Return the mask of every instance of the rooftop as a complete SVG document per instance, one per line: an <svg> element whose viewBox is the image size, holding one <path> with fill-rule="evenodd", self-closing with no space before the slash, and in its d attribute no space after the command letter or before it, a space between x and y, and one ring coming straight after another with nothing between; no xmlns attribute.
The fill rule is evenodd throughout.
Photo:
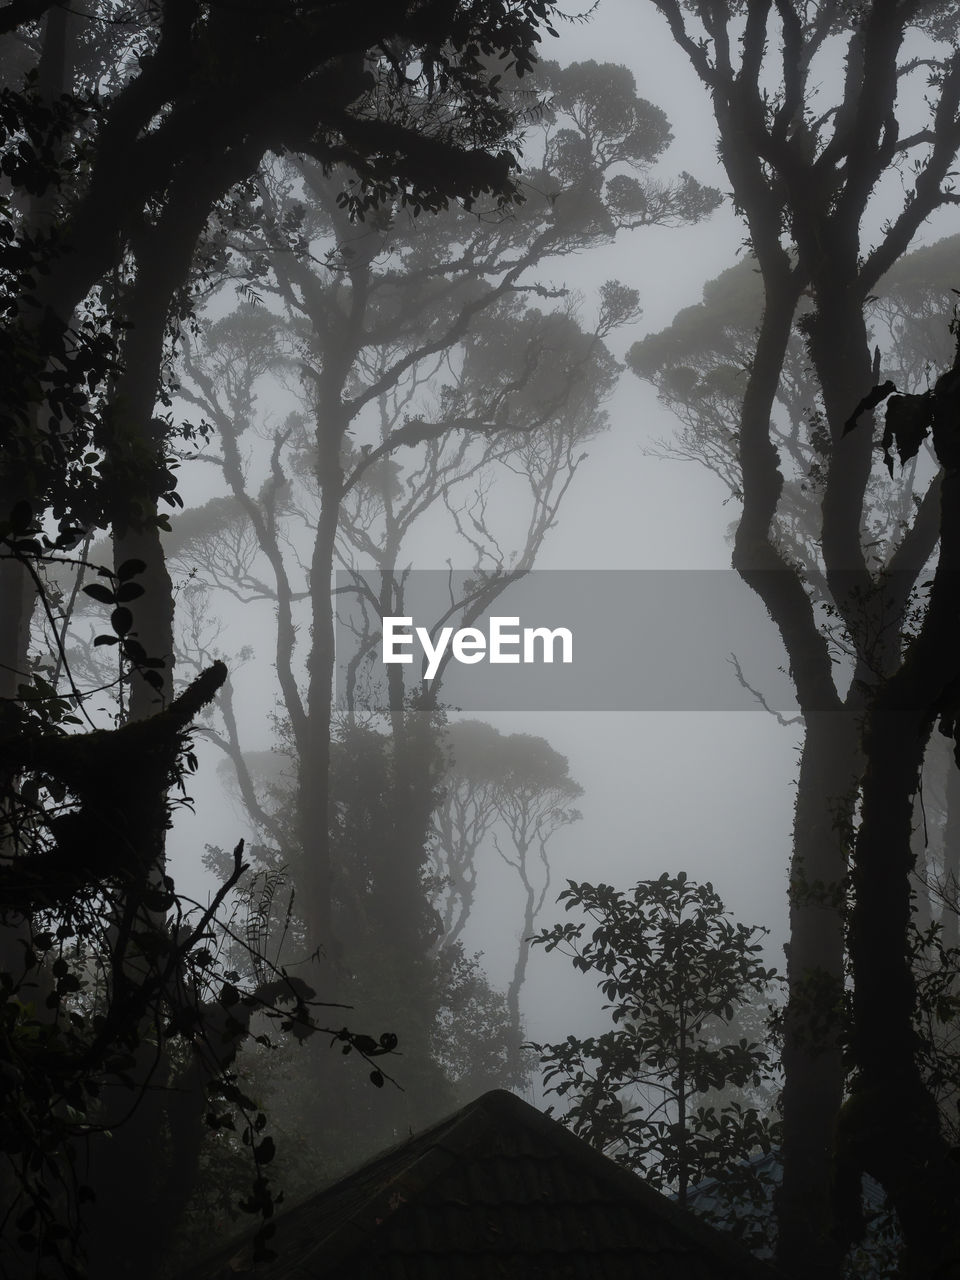
<svg viewBox="0 0 960 1280"><path fill-rule="evenodd" d="M238 1272L271 1280L311 1280L363 1270L386 1280L747 1280L776 1280L777 1272L684 1211L548 1117L507 1091L491 1091L431 1128L384 1153L335 1184L279 1216L271 1247L278 1257L253 1269L250 1247L232 1247L192 1270L184 1280L235 1280Z"/></svg>

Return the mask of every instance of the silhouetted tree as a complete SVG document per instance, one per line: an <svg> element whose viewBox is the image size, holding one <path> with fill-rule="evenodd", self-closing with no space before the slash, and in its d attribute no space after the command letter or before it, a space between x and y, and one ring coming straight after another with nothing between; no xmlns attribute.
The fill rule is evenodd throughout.
<svg viewBox="0 0 960 1280"><path fill-rule="evenodd" d="M774 975L760 960L762 928L733 923L711 884L699 885L680 874L638 883L631 892L573 882L559 897L569 911L583 911L589 922L558 924L532 939L548 951L559 949L583 972L595 972L615 1029L584 1039L571 1034L561 1043L534 1046L541 1056L546 1092L557 1094L565 1104L563 1123L624 1165L640 1172L657 1187L673 1187L682 1206L693 1183L715 1176L721 1178L732 1203L757 1191L744 1160L757 1150L769 1150L779 1128L754 1108L731 1102L713 1106L706 1095L729 1086L757 1086L772 1073L766 1044L724 1034L724 1027L733 1023L742 1004L765 994Z"/></svg>
<svg viewBox="0 0 960 1280"><path fill-rule="evenodd" d="M168 363L195 299L228 265L227 236L244 204L230 194L253 175L265 153L301 152L323 166L336 160L352 165L353 185L343 198L355 215L393 198L404 207L435 209L488 192L506 203L514 197L516 117L503 103L491 63L512 58L519 75L529 68L551 0L374 6L359 24L351 13L291 0L237 16L231 5L174 0L124 11L107 0L75 14L60 5L8 5L1 24L3 64L17 73L0 97L2 199L0 282L5 328L0 344L3 455L0 461L0 535L4 540L0 642L0 698L58 705L64 688L30 682L28 695L17 688L29 671L29 626L46 562L97 528L112 535L115 573L96 598L112 607L109 642L121 656L121 709L132 753L124 779L138 778L120 806L123 839L92 838L92 826L114 810L88 780L63 779L45 765L64 724L40 735L44 757L25 758L4 741L4 849L14 887L22 869L25 887L6 901L1 968L16 975L36 927L38 882L17 840L23 807L18 776L39 769L42 805L77 804L74 810L41 825L58 845L81 830L85 864L98 881L122 882L112 910L126 928L91 933L113 1006L152 995L158 1011L174 993L152 989L140 955L180 956L163 869L170 751L144 755L143 777L136 776L134 742L145 742L173 709L173 596L159 537L161 500L177 505ZM157 1217L158 1204L128 1169L159 1136L179 1138L170 1104L165 1118L145 1104L133 1123L98 1145L96 1176L103 1196L87 1210L96 1274L141 1273L157 1256L142 1249L144 1216ZM112 1058L114 1069L146 1084L150 1053L163 1058L167 1038L188 1032L157 1014L154 1038L135 1036L131 1061ZM92 903L72 868L47 906L65 916ZM189 1158L168 1185L180 1196L190 1180ZM59 654L56 669L74 699L80 697ZM202 1078L184 1089L191 1108L202 1098ZM42 947L53 980L64 958ZM164 980L179 983L179 967L171 961ZM238 1003L228 991L218 1002L228 1012ZM127 581L135 563L143 584ZM197 1130L187 1124L185 1154ZM268 1148L252 1139L264 1165Z"/></svg>
<svg viewBox="0 0 960 1280"><path fill-rule="evenodd" d="M931 212L957 200L948 179L960 140L960 64L952 6L901 7L879 2L853 10L836 5L759 4L722 6L654 0L713 102L721 154L764 286L762 316L735 420L743 509L735 537L733 565L762 598L783 639L805 723L791 880L790 1000L785 1023L784 1181L779 1200L779 1248L783 1268L802 1274L837 1275L843 1247L830 1229L830 1162L844 1079L840 1040L844 952L843 906L857 783L863 770L857 721L872 692L899 666L901 625L911 587L934 548L938 533L939 477L928 486L912 525L896 539L878 571L864 537L865 502L873 451L870 429L845 433L845 423L879 376L867 330L866 303ZM849 699L837 692L828 634L818 626L815 604L777 534L775 518L784 490L783 455L773 431L777 391L800 306L807 297L812 305L801 327L818 386L825 454L821 475L819 534L829 593L854 650L855 678ZM927 1225L904 1227L919 1258L927 1254L943 1225L952 1179L938 1179L942 1162L935 1143L928 1166L910 1163L915 1186L926 1185ZM881 198L883 178L909 158L914 170L902 202L871 245L863 244L865 220ZM842 48L845 74L835 103L812 102L819 64ZM929 128L906 124L912 75L928 77ZM887 1007L902 1029L910 1013ZM880 1179L895 1196L895 1185L888 1168Z"/></svg>
<svg viewBox="0 0 960 1280"><path fill-rule="evenodd" d="M721 478L735 499L742 497L738 434L733 426L741 410L756 329L763 307L762 283L755 259L748 258L705 285L702 302L679 313L669 327L632 345L627 357L632 370L655 385L659 398L683 424L674 438L657 441L652 450L657 455L699 462ZM770 430L780 452L783 486L775 520L777 541L804 573L807 589L822 608L817 619L828 636L840 671L847 671L851 648L831 604L818 537L823 481L830 453L818 402L817 380L805 349L802 329L810 304L802 303L787 347ZM884 276L867 302L870 338L880 353L881 365L903 390L916 393L927 388L936 370L952 360L949 324L955 300L951 282L960 240L950 237L906 255ZM942 897L939 889L954 882L960 846L949 834L960 815L949 810L948 799L960 785L935 739L925 762L923 813L916 814L917 904L921 926ZM880 468L872 473L865 489L863 541L872 564L879 568L914 521L931 477L928 453L908 459L895 486ZM955 929L956 914L946 911L942 922L947 930ZM901 620L905 630L913 625L911 610Z"/></svg>

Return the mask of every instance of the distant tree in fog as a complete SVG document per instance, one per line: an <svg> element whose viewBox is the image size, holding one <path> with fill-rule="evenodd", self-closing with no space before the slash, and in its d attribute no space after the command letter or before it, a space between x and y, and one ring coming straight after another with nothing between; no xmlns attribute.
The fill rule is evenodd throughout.
<svg viewBox="0 0 960 1280"><path fill-rule="evenodd" d="M581 818L574 804L584 792L569 774L567 760L541 738L525 734L506 735L479 721L461 721L449 725L444 741L451 758L442 786L442 797L433 814L431 867L441 888L440 905L444 929L443 946L458 941L473 905L481 855L488 857L490 846L521 881L522 906L515 964L506 996L514 1047L514 1060L519 1065L521 1034L520 994L526 977L531 934L552 882L548 846L558 831Z"/></svg>
<svg viewBox="0 0 960 1280"><path fill-rule="evenodd" d="M427 216L386 200L357 224L337 196L349 176L304 157L264 170L229 241L249 302L185 346L182 394L214 426L221 446L207 455L226 480L228 494L182 516L167 543L169 554L198 583L277 608L272 650L282 702L278 733L298 772L279 842L247 781L240 729L227 701L220 739L227 747L267 857L299 868L297 911L305 937L321 942L346 994L355 988L408 1014L410 1059L422 1049L427 1072L431 1034L443 1009L438 981L437 918L427 893L429 827L443 768L436 765L442 724L440 684L392 699L389 714L365 707L361 690L336 709L331 699L334 568L350 568L384 613L399 611L403 564L424 527L483 584L486 604L534 562L593 437L607 426L603 405L620 371L605 342L638 313L637 295L613 280L594 298L580 299L555 280L565 254L608 243L621 228L693 223L720 200L687 175L663 185L646 172L671 140L664 114L641 99L627 70L587 63L563 69L543 62L533 94L507 76L503 87L529 124L524 204L505 218L490 201ZM541 891L532 874L545 818L519 814L505 855L517 860L529 915ZM430 1074L402 1100L410 1124L433 1114L443 1094ZM260 409L277 380L287 389L289 410L266 422ZM511 986L511 1024L518 1035L521 970ZM458 604L466 619L476 599Z"/></svg>
<svg viewBox="0 0 960 1280"><path fill-rule="evenodd" d="M367 561L391 571L414 519L445 506L454 548L480 565L513 569L530 566L590 439L604 424L601 405L617 373L603 339L636 314L637 296L614 281L603 287L590 319L551 277L557 257L607 242L621 229L697 221L715 207L720 197L685 175L665 187L645 173L671 140L664 114L638 97L629 71L587 63L562 69L545 62L537 68L537 99L507 76L503 87L531 117L526 150L534 156L524 174L524 203L507 218L480 204L425 218L387 201L358 226L337 198L346 177L307 159L264 174L232 243L253 289L283 304L291 327L263 337L302 401L302 413L271 432L271 462L256 485L246 476L240 439L255 425L251 398L262 354L234 341L240 318L211 331L207 353L190 351L183 391L222 434L224 478L256 532L275 587L284 642L277 649L278 672L304 781L300 789L301 844L312 849L303 903L317 937L328 934L337 878L326 845L334 610L327 583L335 566ZM304 690L292 676L292 603L301 591L309 591L309 679ZM519 532L496 517L487 495L510 476L524 488L527 517ZM291 519L304 530L303 568L280 564Z"/></svg>

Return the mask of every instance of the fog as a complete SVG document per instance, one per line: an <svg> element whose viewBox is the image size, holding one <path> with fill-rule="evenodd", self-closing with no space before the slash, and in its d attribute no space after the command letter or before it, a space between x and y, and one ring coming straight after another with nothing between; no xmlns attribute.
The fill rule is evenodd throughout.
<svg viewBox="0 0 960 1280"><path fill-rule="evenodd" d="M768 962L782 971L787 912L785 878L790 849L800 732L794 714L784 723L757 701L751 711L485 711L482 718L504 734L531 734L545 739L569 761L570 776L583 786L582 817L550 840L550 891L537 918L538 929L562 918L554 899L568 878L623 886L670 871L714 882L735 919L765 925ZM652 387L624 369L605 405L610 427L594 440L535 559L537 570L728 570L737 509L722 481L700 464L664 456L678 424ZM596 282L613 277L638 290L641 315L610 336L609 347L621 361L632 342L669 325L677 312L700 301L704 283L742 258L745 231L727 201L696 225L623 230L608 244L546 260L536 275L579 296L585 317L598 307ZM559 39L544 38L543 55L562 64L589 59L629 66L640 93L665 111L674 139L649 176L666 181L683 170L726 191L709 102L696 77L657 16L625 0L606 0L587 24L561 24ZM533 951L521 998L525 1030L530 1039L549 1040L602 1027L602 999L589 979L576 974L557 956ZM275 708L268 609L240 605L218 594L224 640L240 631L252 652L234 676L243 749L262 753L276 746L270 717ZM197 847L251 837L241 809L216 788L218 751L200 743L201 770L192 788L197 813L177 819L171 863L179 886L200 898L213 890L197 866ZM518 934L515 880L488 843L480 860L477 895L464 938L495 985L505 986L515 958ZM416 569L471 568L464 543L430 516L411 530L402 565ZM293 404L288 390L260 387L256 409L262 423L278 423ZM210 496L210 468L186 466L180 487L189 508ZM619 646L624 667L649 662L642 633ZM489 508L509 523L511 492L491 491ZM212 315L227 314L230 291L214 301ZM522 584L515 588L509 610L523 609ZM727 669L730 692L738 688L732 666ZM754 601L758 625L769 625ZM922 235L935 240L936 221Z"/></svg>
<svg viewBox="0 0 960 1280"><path fill-rule="evenodd" d="M558 832L550 844L551 889L536 922L539 929L563 917L554 900L568 878L628 887L638 880L680 871L715 884L735 918L767 927L768 962L781 969L786 925L785 873L790 846L798 733L757 706L753 711L485 712L482 718L505 734L531 734L544 738L569 761L570 775L583 786L582 820ZM624 369L606 405L610 429L595 439L536 558L537 569L729 570L731 522L737 517L722 484L704 467L658 455L677 427L650 387ZM668 325L679 309L699 302L704 282L737 260L743 245L743 228L726 203L698 225L620 232L613 243L546 261L538 276L580 294L585 313L597 306L596 281L613 277L638 290L642 315L612 336L609 347L621 360L632 341ZM561 62L592 60L629 65L639 93L666 111L674 140L650 175L667 181L684 169L705 184L725 185L716 157L710 103L658 18L625 1L603 4L588 24L561 24L559 40L544 39L543 55ZM603 1024L602 999L591 981L575 973L559 956L533 951L521 997L528 1038L547 1041L596 1030ZM495 985L505 986L514 962L518 937L517 883L489 843L482 852L476 901L464 939ZM201 897L213 888L198 872L196 850L203 843L226 845L249 833L240 809L218 793L215 782L219 753L203 745L193 793L197 812L176 822L172 867L179 887ZM271 750L270 632L255 606L240 608L219 594L226 638L239 626L254 655L236 675L241 740L247 751ZM413 532L405 564L417 569L470 568L464 547L447 532L440 546L428 520ZM185 467L180 486L188 505L204 502L210 491L207 468ZM279 421L289 406L289 396L276 387L260 392L257 409L262 422ZM648 663L641 635L620 645L623 666ZM515 588L510 610L523 608L522 584ZM511 497L493 492L489 502L507 507ZM738 687L729 668L730 693ZM214 315L230 303L217 300Z"/></svg>
<svg viewBox="0 0 960 1280"><path fill-rule="evenodd" d="M960 23L953 6L705 5L602 0L579 15L529 3L371 6L369 33L339 4L16 2L0 9L0 274L10 329L0 353L0 843L1 1076L15 1241L0 1227L0 1275L39 1280L48 1254L69 1280L179 1280L197 1253L275 1215L381 1151L505 1089L533 1106L503 1113L552 1142L542 1110L686 1209L724 1205L717 1221L794 1278L955 1274L960 988L960 518L957 154L960 149ZM170 1226L170 1240L138 1271L147 1215ZM423 1189L399 1183L388 1205L368 1206L372 1232ZM91 1185L73 1183L81 1150Z"/></svg>

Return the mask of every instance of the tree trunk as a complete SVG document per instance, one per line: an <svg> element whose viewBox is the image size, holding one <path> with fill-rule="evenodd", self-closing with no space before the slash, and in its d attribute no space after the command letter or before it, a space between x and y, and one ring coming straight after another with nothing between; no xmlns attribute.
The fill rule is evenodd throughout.
<svg viewBox="0 0 960 1280"><path fill-rule="evenodd" d="M334 634L335 616L331 591L342 477L339 454L342 432L336 431L335 443L324 450L320 460L321 512L316 532L309 578L312 613L312 644L308 659L307 715L304 733L305 745L299 760L298 810L305 894L305 921L310 948L319 947L326 957L325 970L338 961L341 946L333 931L333 873L331 864L329 799L333 688L335 664Z"/></svg>
<svg viewBox="0 0 960 1280"><path fill-rule="evenodd" d="M208 192L193 190L180 200L174 198L164 219L138 246L138 272L128 304L130 327L124 349L124 367L105 415L105 482L108 486L116 568L131 558L141 560L146 568L135 579L145 592L128 606L134 618L130 634L150 657L163 660L161 689L155 689L137 670L130 675L128 720L149 718L170 702L173 690L173 592L156 523L158 494L162 491L163 424L153 419L167 323L176 289L187 279L195 246L207 218ZM87 1243L91 1273L112 1280L149 1277L160 1251L143 1247L149 1232L163 1216L161 1190L172 1153L166 1117L166 1060L161 1029L147 1018L128 1078L109 1091L115 1105L111 1137L91 1139L91 1181L97 1195L87 1214ZM112 1001L124 1000L129 989L153 978L153 964L130 939L129 930L166 932L166 918L143 903L142 893L158 886L166 871L165 848L168 809L166 768L161 766L151 788L152 799L129 838L152 871L142 884L129 886L117 906ZM154 1153L145 1164L144 1151Z"/></svg>
<svg viewBox="0 0 960 1280"><path fill-rule="evenodd" d="M528 842L522 837L517 840L517 865L524 891L524 912L522 928L518 936L518 948L514 969L506 994L506 1002L510 1021L507 1063L507 1068L512 1078L521 1078L521 1050L522 1042L520 1006L520 994L525 980L530 950L530 939L533 933L535 917L537 913L537 902L534 887L526 872L526 864L529 848Z"/></svg>
<svg viewBox="0 0 960 1280"><path fill-rule="evenodd" d="M784 1023L783 1066L783 1181L776 1198L778 1218L778 1262L785 1271L793 1272L798 1258L803 1260L795 1274L826 1276L839 1270L843 1250L830 1233L832 1214L830 1191L836 1118L842 1102L844 1073L841 1046L844 958L844 909L852 811L860 760L854 718L846 709L808 714L798 786L790 876L790 941L786 948L789 997Z"/></svg>
<svg viewBox="0 0 960 1280"><path fill-rule="evenodd" d="M944 900L941 918L943 931L943 943L946 948L960 947L960 769L956 768L952 761L948 760L946 786L946 814L943 839L943 892Z"/></svg>
<svg viewBox="0 0 960 1280"><path fill-rule="evenodd" d="M911 845L913 806L930 729L937 715L956 716L956 692L960 669L960 398L947 392L934 398L933 438L937 454L946 469L942 486L939 560L924 622L901 667L874 696L863 739L867 762L853 876L854 900L850 945L855 984L853 1054L859 1072L850 1102L844 1107L838 1143L853 1167L867 1170L881 1183L896 1209L908 1248L908 1275L956 1280L960 1275L960 1231L955 1208L960 1200L960 1170L943 1136L937 1105L919 1073L915 1024L916 987L910 959L911 876L915 865Z"/></svg>
<svg viewBox="0 0 960 1280"><path fill-rule="evenodd" d="M921 1078L916 1059L916 1036L913 1024L916 990L906 944L911 911L912 807L929 726L926 708L897 708L894 699L881 696L871 714L865 742L869 763L863 789L861 825L856 846L851 951L854 974L854 1055L860 1074L841 1120L838 1149L882 1184L896 1210L909 1251L908 1275L919 1277L960 1277L960 1235L955 1208L960 1200L960 1171L942 1135L937 1106Z"/></svg>

